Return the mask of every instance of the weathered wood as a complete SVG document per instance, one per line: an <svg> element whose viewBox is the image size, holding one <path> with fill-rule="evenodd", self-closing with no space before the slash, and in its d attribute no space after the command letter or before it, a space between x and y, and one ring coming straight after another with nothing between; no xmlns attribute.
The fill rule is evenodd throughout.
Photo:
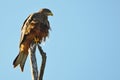
<svg viewBox="0 0 120 80"><path fill-rule="evenodd" d="M32 80L38 80L38 70L36 58L35 54L36 48L36 44L31 44L30 47L29 51L30 55L30 61L31 65L30 63L31 67Z"/></svg>
<svg viewBox="0 0 120 80"><path fill-rule="evenodd" d="M31 65L30 63L31 67L32 80L43 80L43 77L46 63L46 58L47 58L46 54L42 49L40 45L36 44L31 44L30 47L29 51L30 55L30 61ZM42 61L39 74L38 75L38 70L36 58L35 54L36 48L37 45L38 47L38 51L39 49L40 54L42 57Z"/></svg>
<svg viewBox="0 0 120 80"><path fill-rule="evenodd" d="M40 53L42 57L42 61L39 74L38 76L38 80L43 80L44 71L46 63L46 57L47 59L46 53L42 50L41 46L38 45L38 48Z"/></svg>

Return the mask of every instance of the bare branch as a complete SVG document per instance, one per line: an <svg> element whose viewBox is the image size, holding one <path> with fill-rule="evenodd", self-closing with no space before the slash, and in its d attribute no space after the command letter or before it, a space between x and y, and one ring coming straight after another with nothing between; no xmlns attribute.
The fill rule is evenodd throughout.
<svg viewBox="0 0 120 80"><path fill-rule="evenodd" d="M30 59L31 67L32 79L33 80L39 80L37 79L38 77L38 71L36 58L35 54L36 48L36 44L31 44L30 47L29 51L30 55Z"/></svg>
<svg viewBox="0 0 120 80"><path fill-rule="evenodd" d="M42 50L41 46L38 45L38 48L42 57L42 61L40 71L38 78L38 80L43 80L43 76L46 63L46 57L47 59L46 53Z"/></svg>

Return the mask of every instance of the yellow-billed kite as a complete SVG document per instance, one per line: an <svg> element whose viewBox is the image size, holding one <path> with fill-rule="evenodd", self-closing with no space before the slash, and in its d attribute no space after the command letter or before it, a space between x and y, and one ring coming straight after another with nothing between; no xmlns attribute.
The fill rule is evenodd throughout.
<svg viewBox="0 0 120 80"><path fill-rule="evenodd" d="M28 50L30 47L30 45L32 42L37 43L41 43L41 42L46 40L46 38L49 34L50 26L48 19L48 16L53 16L52 12L48 9L44 8L37 12L32 14L29 16L28 17L24 22L21 30L21 35L19 49L19 53L17 57L15 59L13 63L14 67L15 67L20 64L21 71L25 70L24 69L24 65L26 61L28 54Z"/></svg>

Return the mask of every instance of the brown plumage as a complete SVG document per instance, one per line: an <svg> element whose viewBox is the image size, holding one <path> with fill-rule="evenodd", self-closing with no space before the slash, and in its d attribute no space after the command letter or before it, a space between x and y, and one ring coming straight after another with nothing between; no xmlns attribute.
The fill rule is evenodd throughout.
<svg viewBox="0 0 120 80"><path fill-rule="evenodd" d="M19 53L18 55L13 62L14 67L15 67L20 64L21 71L25 70L24 69L24 65L28 55L28 50L30 47L30 45L32 42L37 43L41 43L41 42L46 40L46 38L49 34L50 27L48 19L48 16L53 16L52 12L48 9L41 9L40 11L30 15L24 22L21 30L21 36L20 40Z"/></svg>

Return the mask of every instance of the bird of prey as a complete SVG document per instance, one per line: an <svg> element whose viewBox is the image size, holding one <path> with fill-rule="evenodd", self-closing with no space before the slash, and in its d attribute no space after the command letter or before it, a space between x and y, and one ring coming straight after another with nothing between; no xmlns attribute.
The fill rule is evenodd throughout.
<svg viewBox="0 0 120 80"><path fill-rule="evenodd" d="M28 54L28 49L30 48L30 44L34 42L34 43L39 44L43 41L45 41L47 36L49 36L50 25L48 20L48 16L53 16L53 14L49 9L45 8L44 8L39 11L35 13L29 15L27 19L25 20L21 29L21 35L19 47L19 53L13 62L14 67L18 66L19 64L20 66L22 73L24 69L24 65L26 61Z"/></svg>

